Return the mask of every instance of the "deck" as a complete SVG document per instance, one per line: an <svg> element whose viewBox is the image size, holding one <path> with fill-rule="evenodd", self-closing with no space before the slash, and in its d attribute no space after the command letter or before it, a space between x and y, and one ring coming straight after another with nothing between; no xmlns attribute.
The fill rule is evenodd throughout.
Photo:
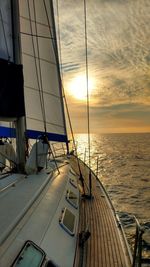
<svg viewBox="0 0 150 267"><path fill-rule="evenodd" d="M99 182L98 182L95 177L92 173L92 193L93 197L92 200L88 199L82 200L80 209L81 217L79 228L79 232L85 231L87 229L90 231L91 235L89 239L85 242L84 246L77 247L76 258L74 265L75 267L79 266L94 267L126 267L130 266L129 259L126 246L123 244L123 240L120 233L120 229L119 225L116 221L113 209L109 202L104 190ZM87 183L86 176L88 170L86 166L82 165L81 167L84 174L85 183ZM73 161L73 168L76 170L77 166Z"/></svg>
<svg viewBox="0 0 150 267"><path fill-rule="evenodd" d="M60 173L56 172L49 173L49 171L42 171L38 174L16 179L15 185L7 186L7 183L3 183L3 187L0 193L0 202L1 200L0 211L1 216L0 225L0 267L5 267L12 266L12 263L27 240L30 240L42 249L43 249L46 254L46 260L51 259L58 267L68 267L73 266L74 259L74 255L76 247L77 228L79 219L79 210L71 205L66 199L66 192L70 190L76 195L79 201L79 190L69 181L71 180L76 182L75 176L71 171L70 166L65 159L65 161L61 161L59 167ZM60 218L62 215L62 211L65 208L75 215L74 235L70 235L60 224ZM32 267L32 263L27 265L25 260L21 264L21 266L25 266ZM35 261L39 259L35 257Z"/></svg>

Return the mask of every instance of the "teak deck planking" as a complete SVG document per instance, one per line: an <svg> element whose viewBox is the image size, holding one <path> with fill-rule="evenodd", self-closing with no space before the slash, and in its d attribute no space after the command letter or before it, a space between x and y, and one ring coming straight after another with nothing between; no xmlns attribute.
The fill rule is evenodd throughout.
<svg viewBox="0 0 150 267"><path fill-rule="evenodd" d="M106 195L103 189L93 173L92 174L92 199L83 198L81 202L80 209L80 215L81 217L79 227L80 232L84 231L87 229L90 231L91 235L85 243L84 247L77 246L76 257L74 267L80 266L91 267L129 267L130 265L129 258L127 254L127 250L124 244L120 234L119 225L115 219L114 211L111 205L108 200ZM82 173L84 177L85 183L88 183L88 167L80 162ZM78 172L78 166L75 158L72 158L72 164L73 168Z"/></svg>

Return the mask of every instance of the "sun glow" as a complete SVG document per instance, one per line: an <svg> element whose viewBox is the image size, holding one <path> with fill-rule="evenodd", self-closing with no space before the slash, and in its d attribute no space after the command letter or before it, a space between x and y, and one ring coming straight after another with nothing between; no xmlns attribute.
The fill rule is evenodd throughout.
<svg viewBox="0 0 150 267"><path fill-rule="evenodd" d="M68 87L68 90L71 95L75 98L79 100L83 101L87 99L87 80L85 75L82 75L75 77L70 83ZM88 81L88 89L89 97L94 89L94 80L91 78L89 78Z"/></svg>

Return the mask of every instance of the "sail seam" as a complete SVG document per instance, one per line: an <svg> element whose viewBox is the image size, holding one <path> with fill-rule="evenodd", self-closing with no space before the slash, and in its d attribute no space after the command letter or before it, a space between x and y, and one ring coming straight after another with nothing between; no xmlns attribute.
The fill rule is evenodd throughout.
<svg viewBox="0 0 150 267"><path fill-rule="evenodd" d="M49 25L47 24L42 23L37 21L33 19L28 18L23 16L20 16L20 18L24 19L30 22L31 21L33 23L37 23L39 25L47 27L49 30ZM52 28L52 27L51 26L51 28Z"/></svg>
<svg viewBox="0 0 150 267"><path fill-rule="evenodd" d="M43 90L44 94L50 95L56 98L60 99L60 96L47 92ZM25 87L29 89L37 92L38 90L39 89L35 88L25 85Z"/></svg>
<svg viewBox="0 0 150 267"><path fill-rule="evenodd" d="M24 52L22 52L22 54L33 58L35 59L39 59L44 62L48 63L52 65L55 65L56 67L56 63L52 61L49 61L43 58L35 56L31 54Z"/></svg>
<svg viewBox="0 0 150 267"><path fill-rule="evenodd" d="M63 128L63 126L61 125L49 122L47 122L47 124L59 127ZM28 119L35 120L41 122L42 122L42 120L35 118L29 117L27 116Z"/></svg>
<svg viewBox="0 0 150 267"><path fill-rule="evenodd" d="M24 32L20 32L20 34L29 36L33 37L44 38L50 40L55 39L53 37L49 37L41 35L33 34Z"/></svg>

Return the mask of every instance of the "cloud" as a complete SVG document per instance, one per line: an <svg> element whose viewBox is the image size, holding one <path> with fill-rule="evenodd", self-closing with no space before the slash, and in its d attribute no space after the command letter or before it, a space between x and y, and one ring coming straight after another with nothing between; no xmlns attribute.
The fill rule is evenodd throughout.
<svg viewBox="0 0 150 267"><path fill-rule="evenodd" d="M72 71L77 70L80 68L79 64L75 64L71 62L67 62L69 63L63 64L61 66L63 72L68 72Z"/></svg>
<svg viewBox="0 0 150 267"><path fill-rule="evenodd" d="M88 74L95 78L95 89L91 98L91 105L94 110L95 107L95 115L98 121L98 116L107 112L111 106L111 111L116 112L116 118L135 117L139 118L139 126L143 116L143 122L148 115L150 111L148 107L150 99L150 31L149 23L150 21L150 0L132 0L128 1L120 0L87 0L87 32L88 54ZM78 0L77 1L69 0L59 0L60 12L61 51L65 83L81 73L86 72L84 27L85 26L84 15L83 2ZM125 105L130 105L130 111L125 110Z"/></svg>

